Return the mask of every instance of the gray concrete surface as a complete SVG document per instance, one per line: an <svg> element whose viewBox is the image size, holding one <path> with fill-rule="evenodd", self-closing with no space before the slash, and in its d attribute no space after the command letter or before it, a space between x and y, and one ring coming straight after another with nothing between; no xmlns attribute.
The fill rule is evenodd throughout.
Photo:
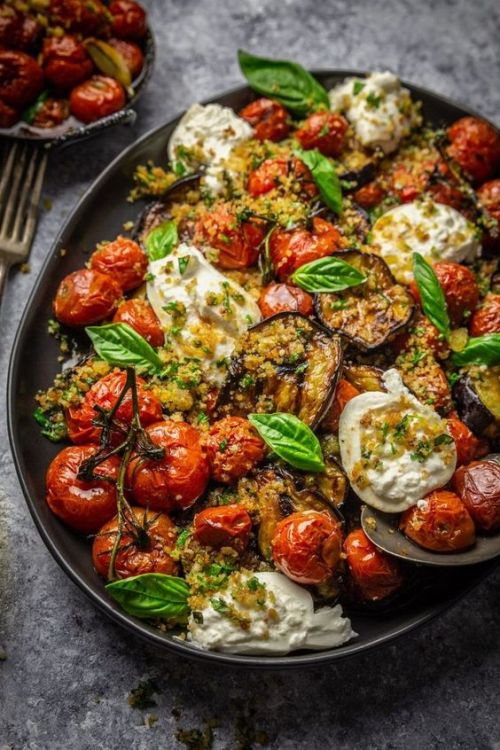
<svg viewBox="0 0 500 750"><path fill-rule="evenodd" d="M215 719L214 750L257 747L260 740L273 750L334 749L426 750L430 748L492 750L499 749L500 575L493 576L441 619L401 641L368 655L315 672L263 674L212 669L159 654L103 619L56 565L43 545L28 514L12 464L6 432L3 395L9 353L20 315L37 273L59 227L97 173L133 139L194 101L241 82L234 55L237 46L272 55L298 59L310 67L388 67L411 80L468 103L500 122L500 4L495 0L419 0L362 1L334 0L151 0L147 1L158 42L158 59L154 78L142 102L136 125L73 148L51 162L44 191L46 201L31 259L31 273L12 272L1 315L0 356L0 644L6 659L0 662L0 749L53 750L183 748L175 736L180 729L202 728L205 720ZM157 681L156 707L133 709L126 700L132 688L148 678ZM257 737L244 730L253 714Z"/></svg>

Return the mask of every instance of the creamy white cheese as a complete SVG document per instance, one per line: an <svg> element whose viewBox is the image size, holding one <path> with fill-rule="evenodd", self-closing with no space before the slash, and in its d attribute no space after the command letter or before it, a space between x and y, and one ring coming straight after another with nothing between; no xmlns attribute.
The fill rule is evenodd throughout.
<svg viewBox="0 0 500 750"><path fill-rule="evenodd" d="M351 124L361 144L370 148L379 148L387 154L395 150L403 138L407 136L414 127L420 124L421 118L411 99L410 92L402 86L400 81L394 74L387 72L374 72L365 78L350 78L330 91L329 96L332 109L343 112Z"/></svg>
<svg viewBox="0 0 500 750"><path fill-rule="evenodd" d="M260 311L254 299L238 284L225 276L210 264L198 248L182 242L171 254L164 258L150 263L146 295L167 335L167 341L179 357L200 357L207 368L207 378L213 382L222 383L225 373L224 367L216 365L232 354L236 341L249 327L261 319Z"/></svg>
<svg viewBox="0 0 500 750"><path fill-rule="evenodd" d="M203 182L211 192L218 193L222 190L224 183L222 177L226 160L235 146L252 137L253 129L246 121L236 115L232 109L216 104L202 105L195 103L187 111L178 124L170 138L168 146L168 154L170 162L175 162L179 157L179 147L190 149L195 148L201 150L203 161L208 166Z"/></svg>
<svg viewBox="0 0 500 750"><path fill-rule="evenodd" d="M443 487L452 477L456 464L456 447L452 441L438 442L439 448L428 450L430 436L440 433L446 436L446 424L432 408L419 402L403 384L397 370L391 369L384 374L383 379L387 392L368 392L360 394L349 401L341 414L339 424L339 439L342 464L357 495L369 505L386 512L400 512L415 504L431 491ZM399 427L399 442L394 444L394 430L373 434L373 422L384 425L385 416L388 422L396 414ZM420 461L416 456L419 447L405 445L404 436L406 429L412 429L416 425L416 436L426 447L425 453L420 454ZM371 460L373 438L377 444L375 449L377 460Z"/></svg>
<svg viewBox="0 0 500 750"><path fill-rule="evenodd" d="M459 262L474 258L478 253L480 245L474 226L461 214L455 209L449 206L437 203L429 199L422 199L398 206L389 210L376 221L372 229L372 244L386 261L397 280L406 284L413 278L412 269L412 252L418 252L431 264L443 260Z"/></svg>
<svg viewBox="0 0 500 750"><path fill-rule="evenodd" d="M272 617L267 616L265 611L245 607L231 597L231 581L228 588L217 594L217 599L221 599L245 618L249 626L244 629L236 622L221 611L216 611L209 603L196 617L190 616L188 627L188 640L195 646L205 650L212 650L230 653L281 655L300 649L322 650L339 646L357 635L352 629L350 620L343 616L341 605L321 608L315 612L311 594L305 589L293 582L284 575L276 572L246 573L246 580L254 576L274 597ZM245 582L245 574L237 579Z"/></svg>

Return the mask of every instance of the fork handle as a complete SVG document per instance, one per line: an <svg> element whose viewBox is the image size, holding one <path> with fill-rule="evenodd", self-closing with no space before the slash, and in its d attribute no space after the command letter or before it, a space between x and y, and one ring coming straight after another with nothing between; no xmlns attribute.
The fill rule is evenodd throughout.
<svg viewBox="0 0 500 750"><path fill-rule="evenodd" d="M9 269L9 265L5 259L0 258L0 303L2 298L4 288Z"/></svg>

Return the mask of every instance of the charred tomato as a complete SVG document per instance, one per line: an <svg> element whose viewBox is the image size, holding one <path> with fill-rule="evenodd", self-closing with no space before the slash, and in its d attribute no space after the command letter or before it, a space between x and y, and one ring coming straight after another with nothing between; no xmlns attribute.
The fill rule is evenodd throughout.
<svg viewBox="0 0 500 750"><path fill-rule="evenodd" d="M254 137L261 141L268 140L276 142L286 138L289 132L289 115L286 109L279 103L271 99L265 98L261 98L246 106L240 111L239 116L248 122L254 129Z"/></svg>

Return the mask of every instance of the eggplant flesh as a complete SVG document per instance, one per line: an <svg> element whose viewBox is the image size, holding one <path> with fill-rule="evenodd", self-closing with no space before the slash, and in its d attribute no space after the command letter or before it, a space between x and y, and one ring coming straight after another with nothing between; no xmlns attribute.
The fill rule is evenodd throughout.
<svg viewBox="0 0 500 750"><path fill-rule="evenodd" d="M384 260L375 254L349 250L337 255L366 275L366 282L337 293L318 293L315 298L315 308L318 318L327 328L348 338L355 347L364 352L369 352L382 346L408 325L414 313L415 303L409 289L396 282Z"/></svg>
<svg viewBox="0 0 500 750"><path fill-rule="evenodd" d="M268 318L249 329L239 340L229 366L228 375L219 395L215 411L220 416L245 416L253 412L269 413L274 412L284 412L294 414L309 426L313 428L319 423L333 401L337 382L342 368L342 349L340 339L313 321L298 313L284 312Z"/></svg>
<svg viewBox="0 0 500 750"><path fill-rule="evenodd" d="M383 370L369 365L355 364L345 364L342 376L361 392L374 391L384 391L386 390L382 380Z"/></svg>
<svg viewBox="0 0 500 750"><path fill-rule="evenodd" d="M460 419L477 435L498 438L500 434L500 365L484 371L480 371L476 374L468 373L462 375L453 387L453 396Z"/></svg>

